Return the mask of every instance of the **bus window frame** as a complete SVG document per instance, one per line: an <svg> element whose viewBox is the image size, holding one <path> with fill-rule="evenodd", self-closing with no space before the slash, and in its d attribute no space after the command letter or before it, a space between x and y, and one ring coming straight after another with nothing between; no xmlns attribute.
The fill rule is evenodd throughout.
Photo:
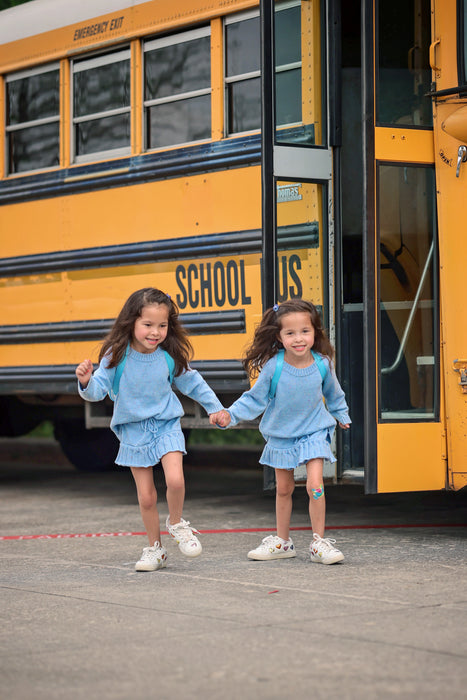
<svg viewBox="0 0 467 700"><path fill-rule="evenodd" d="M212 29L210 23L206 25L184 31L179 31L160 37L145 38L142 43L143 65L142 73L143 89L142 117L143 123L143 152L151 152L165 150L174 147L182 147L202 143L206 143L212 140L212 98L213 90L211 76L209 87L174 94L160 98L145 99L146 65L146 53L152 50L166 46L172 46L205 37L212 38ZM183 102L192 98L206 95L210 96L210 113L211 117L210 136L205 138L188 141L175 142L161 146L152 147L148 144L147 121L148 112L151 107L176 102ZM210 66L212 61L212 51L210 45L209 52L209 60Z"/></svg>
<svg viewBox="0 0 467 700"><path fill-rule="evenodd" d="M227 76L226 51L227 44L226 27L230 25L258 17L260 20L260 10L259 9L234 13L225 17L223 21L224 64L223 68L224 120L224 138L256 133L260 132L261 128L261 120L258 128L244 131L237 131L231 130L229 125L230 121L229 116L230 106L228 86L235 83L257 78L261 79L261 59L259 62L259 67L257 71L251 71L246 73ZM303 61L301 60L290 64L275 65L275 75L286 72L299 68L301 76L300 83L303 79ZM273 4L275 14L292 7L300 7L302 0L285 0L286 1ZM303 125L303 119L300 121L277 124L275 129L280 129L291 128ZM261 105L261 85L258 96L260 105Z"/></svg>
<svg viewBox="0 0 467 700"><path fill-rule="evenodd" d="M71 111L70 128L71 151L72 163L77 164L88 163L94 161L109 160L116 157L127 156L131 155L131 145L132 137L130 125L130 141L128 146L121 147L80 155L76 154L76 126L81 123L95 121L100 119L129 113L131 125L131 117L134 107L132 103L131 86L133 66L132 66L131 44L116 45L116 46L105 51L88 55L84 54L77 56L70 62L70 107ZM74 77L76 73L97 67L125 61L129 61L130 85L130 96L128 106L88 114L76 118L74 111ZM85 66L75 71L76 65ZM126 54L121 58L117 58L117 56Z"/></svg>
<svg viewBox="0 0 467 700"><path fill-rule="evenodd" d="M245 134L258 133L260 130L260 124L254 129L243 131L230 130L230 120L229 115L230 111L229 86L241 82L261 78L261 72L260 59L258 70L248 72L243 74L227 75L227 27L234 24L256 18L260 18L259 10L255 10L235 13L225 17L223 23L223 41L224 49L223 56L224 108L224 137L226 138ZM258 94L259 104L261 104L261 87Z"/></svg>
<svg viewBox="0 0 467 700"><path fill-rule="evenodd" d="M375 160L375 183L376 199L375 206L376 222L375 233L377 244L377 285L378 291L376 299L377 329L377 336L376 341L378 376L377 381L378 390L377 401L377 410L378 424L393 423L437 423L440 419L440 399L441 395L440 376L440 299L439 276L438 227L436 201L436 189L435 168L434 164L395 161ZM381 298L381 252L379 248L380 240L380 169L386 166L400 168L429 169L433 170L433 180L434 190L432 199L433 207L433 236L432 240L434 244L433 257L431 262L433 291L433 347L434 363L433 386L433 412L427 412L425 416L418 412L412 416L408 411L400 411L400 416L385 414L381 407L382 387L381 359L382 355L382 335L381 312L384 302Z"/></svg>
<svg viewBox="0 0 467 700"><path fill-rule="evenodd" d="M381 119L380 114L381 109L380 96L381 91L380 44L379 26L380 22L379 13L380 8L378 0L374 0L375 24L374 30L375 34L374 41L375 45L374 68L375 74L374 78L375 82L374 107L374 126L379 127L395 129L402 129L428 131L433 131L433 123L424 125L405 123L399 123L396 121L385 121ZM429 99L427 92L424 96Z"/></svg>
<svg viewBox="0 0 467 700"><path fill-rule="evenodd" d="M52 61L54 62L44 64L27 69L7 74L4 79L5 85L5 115L4 119L5 137L5 159L6 175L10 177L15 177L25 175L39 171L47 172L56 169L60 167L60 155L61 143L60 124L61 120L60 103L60 94L61 74L59 61ZM58 113L52 117L47 117L11 125L7 124L7 116L8 112L7 101L7 85L12 82L37 75L40 75L57 70L59 78ZM46 167L41 166L25 170L13 171L10 168L10 143L9 134L16 131L20 131L57 122L59 126L58 150L57 155L59 163L57 165Z"/></svg>

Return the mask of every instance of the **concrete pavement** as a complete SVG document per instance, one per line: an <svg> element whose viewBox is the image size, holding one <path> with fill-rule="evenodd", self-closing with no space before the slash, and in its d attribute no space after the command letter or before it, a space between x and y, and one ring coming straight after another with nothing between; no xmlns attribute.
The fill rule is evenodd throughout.
<svg viewBox="0 0 467 700"><path fill-rule="evenodd" d="M193 561L182 556L169 536L163 538L170 555L167 570L136 574L134 564L146 542L143 535L125 534L142 531L131 475L127 471L88 475L75 472L53 445L13 449L0 440L1 537L59 535L63 537L0 540L1 573L0 698L20 700L89 700L190 699L261 700L424 698L428 700L465 698L467 641L466 534L467 495L463 493L434 493L364 496L359 486L326 486L328 536L335 538L346 558L343 564L331 566L312 565L307 555L310 536L305 489L296 487L292 534L299 556L285 561L251 562L245 556L274 526L274 498L262 492L262 476L253 453L208 454L197 448L186 466L187 496L184 516L202 531L203 555ZM167 511L159 474L161 518ZM115 536L78 537L105 533Z"/></svg>

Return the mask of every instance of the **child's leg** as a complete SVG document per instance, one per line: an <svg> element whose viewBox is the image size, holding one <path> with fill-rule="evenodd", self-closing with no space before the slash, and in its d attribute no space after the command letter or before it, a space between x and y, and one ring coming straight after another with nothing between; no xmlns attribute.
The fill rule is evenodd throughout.
<svg viewBox="0 0 467 700"><path fill-rule="evenodd" d="M130 467L135 481L139 505L142 518L147 534L151 548L157 540L160 544L160 529L159 516L157 508L157 492L154 484L153 471L152 467L145 468L141 467Z"/></svg>
<svg viewBox="0 0 467 700"><path fill-rule="evenodd" d="M307 482L306 486L309 497L309 512L313 533L317 533L320 537L324 537L326 504L325 499L323 481L323 458L316 458L311 460L307 464Z"/></svg>
<svg viewBox="0 0 467 700"><path fill-rule="evenodd" d="M289 532L292 507L292 495L295 487L294 474L293 470L275 469L276 481L276 517L277 535L285 540L289 540Z"/></svg>
<svg viewBox="0 0 467 700"><path fill-rule="evenodd" d="M182 453L178 451L174 451L164 455L161 460L165 476L167 488L167 502L169 510L169 515L166 522L169 534L175 539L179 546L180 551L185 555L189 557L198 557L202 552L202 546L194 532L199 533L195 528L190 527L190 523L184 520L182 516L185 492L185 486L183 470Z"/></svg>
<svg viewBox="0 0 467 700"><path fill-rule="evenodd" d="M161 459L165 477L167 490L166 495L170 519L170 523L175 524L180 522L182 516L185 494L185 484L183 470L183 456L180 451L166 453Z"/></svg>

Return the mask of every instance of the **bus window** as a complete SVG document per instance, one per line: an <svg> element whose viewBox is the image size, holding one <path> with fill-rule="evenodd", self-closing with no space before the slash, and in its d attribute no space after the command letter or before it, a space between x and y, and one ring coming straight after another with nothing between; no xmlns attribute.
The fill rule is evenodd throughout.
<svg viewBox="0 0 467 700"><path fill-rule="evenodd" d="M25 172L43 168L57 167L59 163L59 68L56 63L33 70L9 75L6 79L6 124L8 163L8 173L12 174Z"/></svg>
<svg viewBox="0 0 467 700"><path fill-rule="evenodd" d="M392 420L397 419L433 420L438 415L437 396L437 348L439 340L435 331L437 320L436 277L434 273L436 259L434 242L436 238L434 170L428 167L380 165L378 173L379 177L378 198L380 265L380 364L381 369L380 414L382 419Z"/></svg>
<svg viewBox="0 0 467 700"><path fill-rule="evenodd" d="M377 109L377 123L381 125L390 125L426 127L432 127L432 108L430 98L427 94L431 84L431 70L429 65L430 25L430 0L397 0L390 2L379 0L377 7L379 32L377 64L378 72Z"/></svg>
<svg viewBox="0 0 467 700"><path fill-rule="evenodd" d="M73 61L73 125L75 162L81 162L106 156L130 154L130 48L79 60Z"/></svg>
<svg viewBox="0 0 467 700"><path fill-rule="evenodd" d="M144 46L145 57L144 68L144 97L146 149L151 149L186 143L211 138L211 72L210 49L210 27L205 27L192 31L146 42Z"/></svg>
<svg viewBox="0 0 467 700"><path fill-rule="evenodd" d="M275 139L278 144L322 145L324 131L321 116L324 112L322 102L323 98L319 69L321 64L319 32L314 31L314 22L318 21L319 12L312 3L303 3L292 1L275 7L274 25L275 37L275 118L276 130Z"/></svg>
<svg viewBox="0 0 467 700"><path fill-rule="evenodd" d="M276 121L278 125L302 123L302 87L301 83L302 77L301 64L301 8L299 2L293 5L275 9L275 63L276 79L275 83L276 95Z"/></svg>
<svg viewBox="0 0 467 700"><path fill-rule="evenodd" d="M261 122L260 73L260 25L258 12L234 15L225 20L225 93L226 127L227 135L242 132L259 129Z"/></svg>
<svg viewBox="0 0 467 700"><path fill-rule="evenodd" d="M234 15L225 20L225 91L226 135L260 129L261 122L260 71L260 28L258 11ZM303 124L302 108L301 5L300 0L291 0L275 6L276 92L276 122L277 126ZM287 140L303 140L303 134L293 136L287 135Z"/></svg>

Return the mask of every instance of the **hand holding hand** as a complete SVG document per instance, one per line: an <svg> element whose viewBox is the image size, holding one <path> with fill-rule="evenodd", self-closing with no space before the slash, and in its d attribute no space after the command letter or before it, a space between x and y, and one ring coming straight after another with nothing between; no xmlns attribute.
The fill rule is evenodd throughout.
<svg viewBox="0 0 467 700"><path fill-rule="evenodd" d="M230 424L231 420L230 414L224 409L212 414L210 414L209 419L211 425L217 425L218 427L225 428Z"/></svg>
<svg viewBox="0 0 467 700"><path fill-rule="evenodd" d="M75 373L81 385L86 388L89 382L92 375L93 369L93 364L88 358L78 365L75 371Z"/></svg>

